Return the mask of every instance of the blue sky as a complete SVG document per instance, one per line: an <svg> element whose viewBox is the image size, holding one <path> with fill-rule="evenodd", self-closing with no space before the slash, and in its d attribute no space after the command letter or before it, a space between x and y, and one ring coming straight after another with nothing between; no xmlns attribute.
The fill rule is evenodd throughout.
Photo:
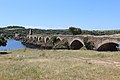
<svg viewBox="0 0 120 80"><path fill-rule="evenodd" d="M28 27L44 29L66 29L70 27L71 26L80 27L78 28L89 30L95 30L116 29L120 29L120 0L0 0L0 25L1 27L5 26L14 25L18 25Z"/></svg>

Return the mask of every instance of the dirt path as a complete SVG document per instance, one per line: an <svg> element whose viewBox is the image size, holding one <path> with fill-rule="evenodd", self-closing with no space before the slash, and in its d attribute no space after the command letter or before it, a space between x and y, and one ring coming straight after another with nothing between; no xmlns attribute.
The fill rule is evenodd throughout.
<svg viewBox="0 0 120 80"><path fill-rule="evenodd" d="M78 58L66 59L60 59L56 60L57 61L61 60L59 61L65 61L65 60L69 61L74 60L75 61L84 62L92 64L105 65L109 65L120 68L120 62L109 60L98 60L96 59L88 58L80 57L82 58ZM28 59L27 62L47 62L53 60L51 61L55 61L54 59Z"/></svg>
<svg viewBox="0 0 120 80"><path fill-rule="evenodd" d="M30 62L46 62L50 60L48 59L30 59L26 61Z"/></svg>
<svg viewBox="0 0 120 80"><path fill-rule="evenodd" d="M80 59L76 58L75 59L85 62L96 64L107 65L115 66L120 68L120 62L109 60L99 60L90 58L86 58L82 57Z"/></svg>

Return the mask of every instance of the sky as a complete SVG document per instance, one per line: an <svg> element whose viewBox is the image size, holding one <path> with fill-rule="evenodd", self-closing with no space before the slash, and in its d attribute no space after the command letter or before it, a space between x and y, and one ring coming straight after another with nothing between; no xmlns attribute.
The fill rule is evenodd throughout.
<svg viewBox="0 0 120 80"><path fill-rule="evenodd" d="M0 25L1 27L10 26L25 26L26 28L30 28L49 29L67 29L72 26L75 27L77 27L86 30L105 30L116 29L120 29L120 0L0 0Z"/></svg>

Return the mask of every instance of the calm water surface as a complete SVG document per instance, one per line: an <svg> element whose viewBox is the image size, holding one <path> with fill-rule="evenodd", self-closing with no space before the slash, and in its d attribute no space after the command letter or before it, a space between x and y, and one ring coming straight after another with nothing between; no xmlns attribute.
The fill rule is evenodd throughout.
<svg viewBox="0 0 120 80"><path fill-rule="evenodd" d="M26 48L23 44L22 45L20 41L17 41L13 39L8 39L7 41L7 45L5 47L1 46L0 49L1 50L14 50L19 49Z"/></svg>

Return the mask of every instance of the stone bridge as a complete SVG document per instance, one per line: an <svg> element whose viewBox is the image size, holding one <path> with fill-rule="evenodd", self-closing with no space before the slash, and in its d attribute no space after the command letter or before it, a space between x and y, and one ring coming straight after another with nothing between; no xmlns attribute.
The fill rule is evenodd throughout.
<svg viewBox="0 0 120 80"><path fill-rule="evenodd" d="M66 38L68 41L70 49L79 49L85 46L85 43L84 43L87 38L88 43L89 42L93 42L94 44L94 50L102 51L106 51L106 50L110 51L114 51L118 49L117 48L120 44L120 37L113 37L115 38L111 37L97 36L92 36L78 35L53 35L57 37L57 40L61 41L62 40ZM53 36L49 35L27 35L27 38L39 41L43 41L45 43L49 40L51 40L49 39Z"/></svg>

